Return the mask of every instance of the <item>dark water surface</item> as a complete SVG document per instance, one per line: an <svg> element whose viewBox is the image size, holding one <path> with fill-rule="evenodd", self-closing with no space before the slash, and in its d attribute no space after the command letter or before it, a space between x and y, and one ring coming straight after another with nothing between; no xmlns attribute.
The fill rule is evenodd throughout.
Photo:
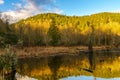
<svg viewBox="0 0 120 80"><path fill-rule="evenodd" d="M120 52L99 52L97 51L93 53L87 53L71 54L64 54L51 56L32 58L25 58L19 59L19 62L17 67L17 71L19 75L22 75L22 77L19 77L17 74L17 78L23 78L20 80L120 80Z"/></svg>

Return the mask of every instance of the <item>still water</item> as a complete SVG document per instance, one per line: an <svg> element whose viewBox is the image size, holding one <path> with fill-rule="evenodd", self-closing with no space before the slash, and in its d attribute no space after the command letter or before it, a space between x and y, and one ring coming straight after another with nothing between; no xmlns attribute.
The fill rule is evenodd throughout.
<svg viewBox="0 0 120 80"><path fill-rule="evenodd" d="M70 54L65 54L50 56L31 58L25 58L19 59L18 65L17 68L17 76L16 74L17 80L120 80L120 52L99 52L97 51L93 53L88 53Z"/></svg>

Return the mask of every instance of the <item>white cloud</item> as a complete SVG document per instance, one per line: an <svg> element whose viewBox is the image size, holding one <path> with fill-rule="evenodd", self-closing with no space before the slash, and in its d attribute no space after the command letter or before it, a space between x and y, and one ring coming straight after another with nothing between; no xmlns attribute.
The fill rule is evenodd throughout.
<svg viewBox="0 0 120 80"><path fill-rule="evenodd" d="M62 11L63 10L59 10L55 5L55 0L24 0L25 4L26 5L19 4L21 3L15 3L17 4L13 3L12 4L15 8L15 10L9 10L1 13L3 18L5 16L3 15L8 15L12 17L11 23L14 22L18 21L19 20L27 18L27 17L35 15L41 13L46 12L50 12L61 13ZM50 9L49 11L47 7L51 8Z"/></svg>
<svg viewBox="0 0 120 80"><path fill-rule="evenodd" d="M2 12L1 14L4 19L4 16L7 16L5 15L13 17L12 18L11 22L10 20L11 23L16 22L19 20L24 19L34 14L32 13L35 12L36 13L37 12L36 8L33 8L35 7L30 4L26 4L24 7L20 7L22 6L16 4L15 7L16 5L16 9L14 10L9 10L5 12Z"/></svg>
<svg viewBox="0 0 120 80"><path fill-rule="evenodd" d="M114 10L110 12L116 13L120 13L120 10Z"/></svg>
<svg viewBox="0 0 120 80"><path fill-rule="evenodd" d="M64 11L57 8L53 8L53 12L58 13L62 13Z"/></svg>
<svg viewBox="0 0 120 80"><path fill-rule="evenodd" d="M19 3L14 4L16 3L12 3L13 6L19 9L22 8L22 5Z"/></svg>
<svg viewBox="0 0 120 80"><path fill-rule="evenodd" d="M4 0L0 0L0 4L3 4L4 2Z"/></svg>

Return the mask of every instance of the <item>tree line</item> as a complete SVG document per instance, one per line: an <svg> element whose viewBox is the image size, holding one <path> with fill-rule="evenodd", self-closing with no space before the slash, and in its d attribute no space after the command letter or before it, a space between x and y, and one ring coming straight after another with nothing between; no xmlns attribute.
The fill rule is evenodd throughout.
<svg viewBox="0 0 120 80"><path fill-rule="evenodd" d="M112 46L118 47L120 43L120 14L118 13L103 13L95 14L88 16L68 16L51 13L43 13L45 14L41 14L25 19L13 24L9 24L9 22L0 20L0 46L7 44L22 46L72 46L83 45L85 46L89 44L90 40L92 40L92 44L95 46L109 45ZM92 34L92 38L91 36Z"/></svg>

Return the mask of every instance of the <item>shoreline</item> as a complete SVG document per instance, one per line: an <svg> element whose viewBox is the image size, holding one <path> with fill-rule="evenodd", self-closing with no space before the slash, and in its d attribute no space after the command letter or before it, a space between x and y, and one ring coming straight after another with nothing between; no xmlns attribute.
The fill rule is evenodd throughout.
<svg viewBox="0 0 120 80"><path fill-rule="evenodd" d="M53 55L70 54L73 54L84 53L88 52L88 47L86 46L78 46L64 47L63 46L55 47L50 46L48 47L26 47L22 49L20 48L12 48L13 52L14 50L16 54L17 54L18 58L33 57L50 56ZM104 50L108 51L106 50L115 51L120 51L119 47L118 49L109 47L110 46L104 47L106 46L94 46L93 49L95 51L106 51ZM5 50L4 49L0 49L0 55L1 53L4 54Z"/></svg>

